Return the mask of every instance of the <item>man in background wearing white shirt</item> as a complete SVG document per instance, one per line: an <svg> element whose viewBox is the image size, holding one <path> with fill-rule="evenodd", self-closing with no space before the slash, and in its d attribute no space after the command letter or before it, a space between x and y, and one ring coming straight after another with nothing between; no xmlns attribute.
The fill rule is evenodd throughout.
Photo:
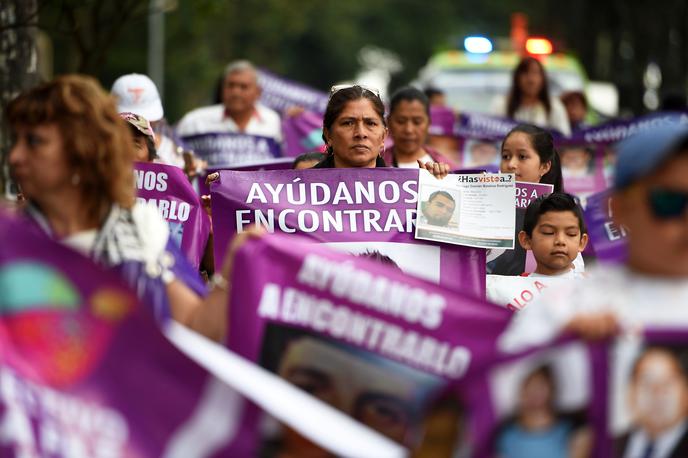
<svg viewBox="0 0 688 458"><path fill-rule="evenodd" d="M279 144L282 140L281 123L279 115L274 111L258 102L261 92L258 82L257 70L249 61L241 60L230 63L225 69L222 90L222 104L214 105L195 109L188 113L182 118L177 127L177 133L181 136L209 133L242 133L274 139Z"/></svg>

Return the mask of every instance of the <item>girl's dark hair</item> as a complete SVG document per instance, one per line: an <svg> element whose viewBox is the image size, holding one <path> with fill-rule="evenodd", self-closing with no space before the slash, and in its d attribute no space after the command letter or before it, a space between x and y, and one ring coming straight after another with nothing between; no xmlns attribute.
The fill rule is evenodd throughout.
<svg viewBox="0 0 688 458"><path fill-rule="evenodd" d="M512 86L507 101L507 116L512 119L522 102L523 96L519 83L520 76L528 71L529 67L535 63L541 72L543 84L537 98L543 103L548 117L551 111L551 104L549 96L548 81L544 67L540 61L532 57L524 57L513 71L512 78Z"/></svg>
<svg viewBox="0 0 688 458"><path fill-rule="evenodd" d="M561 162L558 153L554 147L554 143L552 135L546 130L529 124L519 124L507 133L502 144L502 150L507 139L514 133L525 133L529 138L532 146L536 151L540 159L541 164L550 163L550 170L541 178L540 183L551 184L554 186L553 192L562 192L563 188L563 181L561 167Z"/></svg>
<svg viewBox="0 0 688 458"><path fill-rule="evenodd" d="M390 103L389 115L391 115L400 102L405 101L411 102L414 101L419 101L423 106L428 117L430 117L430 105L428 97L423 92L416 88L409 86L401 88L394 93L391 98Z"/></svg>
<svg viewBox="0 0 688 458"><path fill-rule="evenodd" d="M369 90L358 85L356 85L339 90L330 96L323 119L323 133L322 138L326 144L325 130L329 131L335 121L344 109L346 104L352 101L363 99L368 99L372 104L375 111L379 116L382 123L386 128L385 109L383 102L376 94ZM327 154L333 154L332 148L327 146Z"/></svg>

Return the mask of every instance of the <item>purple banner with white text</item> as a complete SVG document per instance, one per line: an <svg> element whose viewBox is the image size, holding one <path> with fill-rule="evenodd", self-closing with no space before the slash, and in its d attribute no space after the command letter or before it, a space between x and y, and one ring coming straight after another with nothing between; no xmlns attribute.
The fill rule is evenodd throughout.
<svg viewBox="0 0 688 458"><path fill-rule="evenodd" d="M587 205L584 212L584 217L586 224L590 243L597 259L601 261L616 262L623 262L626 257L626 241L627 233L626 229L613 221L610 205L611 194L608 190L591 196L587 199Z"/></svg>
<svg viewBox="0 0 688 458"><path fill-rule="evenodd" d="M221 171L219 180L211 184L211 197L217 263L221 262L228 242L239 232L254 224L264 227L270 232L305 235L318 242L325 243L334 248L361 256L384 258L406 273L416 275L447 287L456 288L484 298L485 250L416 240L414 236L418 187L418 171L398 169L330 169L251 172Z"/></svg>
<svg viewBox="0 0 688 458"><path fill-rule="evenodd" d="M137 199L140 203L151 205L157 208L162 217L168 222L171 238L181 250L192 265L198 269L204 254L210 231L210 221L206 212L202 207L200 199L182 170L177 167L161 164L136 162L135 167L135 182L137 190Z"/></svg>
<svg viewBox="0 0 688 458"><path fill-rule="evenodd" d="M688 124L688 112L659 112L640 117L627 120L614 120L576 132L573 138L588 143L609 144L617 142L644 130L652 129L661 126L669 124Z"/></svg>
<svg viewBox="0 0 688 458"><path fill-rule="evenodd" d="M209 167L199 174L197 183L199 195L210 195L210 189L206 182L208 175L223 170L251 171L274 170L292 170L293 158L287 157L281 157L265 161L261 161L245 165L231 166L225 166Z"/></svg>
<svg viewBox="0 0 688 458"><path fill-rule="evenodd" d="M280 145L272 138L239 133L206 133L180 137L181 141L200 159L207 162L208 166L233 166L249 164L281 157Z"/></svg>
<svg viewBox="0 0 688 458"><path fill-rule="evenodd" d="M430 418L447 410L452 418L465 412L456 383L472 374L479 374L497 355L495 342L510 318L510 311L486 305L483 301L410 275L383 261L352 256L309 241L303 237L280 234L249 240L237 253L232 283L241 287L232 289L229 348L401 444L413 449L436 446L426 440ZM274 444L273 452L278 455L299 443L294 433L282 428L272 432L268 442ZM451 447L458 445L450 424L441 438ZM450 387L454 404L439 402Z"/></svg>

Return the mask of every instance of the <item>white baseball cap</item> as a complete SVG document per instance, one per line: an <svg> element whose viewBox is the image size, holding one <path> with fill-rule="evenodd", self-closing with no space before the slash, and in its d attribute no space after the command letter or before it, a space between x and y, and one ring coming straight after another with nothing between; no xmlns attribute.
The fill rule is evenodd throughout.
<svg viewBox="0 0 688 458"><path fill-rule="evenodd" d="M114 83L110 92L117 98L117 108L119 112L129 112L137 114L152 122L162 119L164 114L160 97L157 89L154 83L147 75L133 73L119 77Z"/></svg>

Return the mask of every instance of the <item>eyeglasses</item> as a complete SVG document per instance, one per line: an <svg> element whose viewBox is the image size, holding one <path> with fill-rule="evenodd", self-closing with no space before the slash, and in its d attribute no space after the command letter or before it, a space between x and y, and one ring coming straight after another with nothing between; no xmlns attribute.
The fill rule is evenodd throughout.
<svg viewBox="0 0 688 458"><path fill-rule="evenodd" d="M649 191L648 196L649 204L652 212L657 219L664 220L674 219L682 216L685 212L688 205L688 192L675 191L667 189L656 188Z"/></svg>
<svg viewBox="0 0 688 458"><path fill-rule="evenodd" d="M333 95L341 90L355 87L359 87L363 90L370 92L376 96L377 98L381 98L380 93L378 89L363 85L357 84L342 84L338 85L333 85L330 90L329 97L331 99Z"/></svg>

